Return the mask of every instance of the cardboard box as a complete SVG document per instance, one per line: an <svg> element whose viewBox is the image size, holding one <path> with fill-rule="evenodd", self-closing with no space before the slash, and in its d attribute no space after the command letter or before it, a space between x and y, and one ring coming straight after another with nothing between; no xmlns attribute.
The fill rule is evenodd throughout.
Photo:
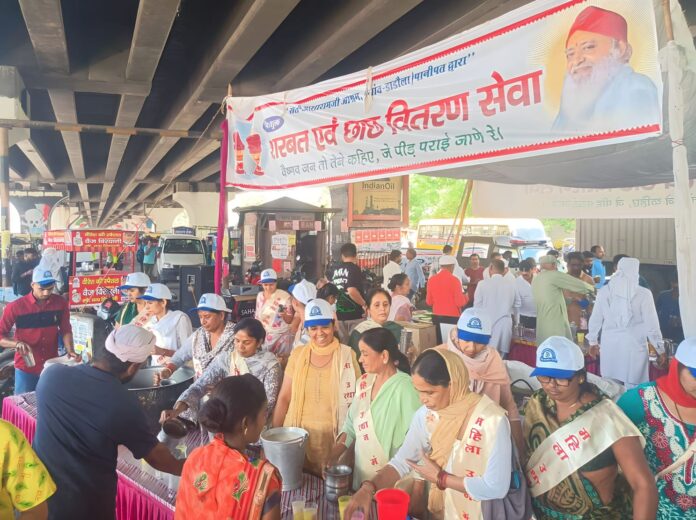
<svg viewBox="0 0 696 520"><path fill-rule="evenodd" d="M437 346L437 339L435 326L431 324L398 321L398 323L405 328L413 332L412 339L416 356L426 349Z"/></svg>

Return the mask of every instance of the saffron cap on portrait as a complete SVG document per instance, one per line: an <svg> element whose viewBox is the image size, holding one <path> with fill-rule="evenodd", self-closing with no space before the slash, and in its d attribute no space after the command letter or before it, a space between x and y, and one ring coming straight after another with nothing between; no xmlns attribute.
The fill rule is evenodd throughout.
<svg viewBox="0 0 696 520"><path fill-rule="evenodd" d="M545 376L563 379L569 379L573 377L575 373L585 367L584 357L580 347L565 337L559 336L551 336L538 346L536 356L536 368L532 371L531 376Z"/></svg>
<svg viewBox="0 0 696 520"><path fill-rule="evenodd" d="M56 280L53 275L51 271L39 266L34 269L32 275L32 283L36 283L44 287L56 284Z"/></svg>
<svg viewBox="0 0 696 520"><path fill-rule="evenodd" d="M261 272L259 284L276 282L278 278L277 272L272 269L266 269Z"/></svg>
<svg viewBox="0 0 696 520"><path fill-rule="evenodd" d="M166 285L159 283L149 284L144 294L138 297L138 299L149 300L151 301L156 300L172 300L172 294L170 290Z"/></svg>
<svg viewBox="0 0 696 520"><path fill-rule="evenodd" d="M467 308L461 315L457 323L457 334L459 339L487 345L490 341L492 328L492 323L489 314L484 310L480 308Z"/></svg>
<svg viewBox="0 0 696 520"><path fill-rule="evenodd" d="M317 290L315 285L308 281L303 279L303 280L292 286L291 293L294 298L304 305L307 305L311 301L316 298L317 294Z"/></svg>
<svg viewBox="0 0 696 520"><path fill-rule="evenodd" d="M448 265L456 265L457 263L456 259L454 256L448 255L442 255L439 260L439 265L443 266Z"/></svg>
<svg viewBox="0 0 696 520"><path fill-rule="evenodd" d="M683 340L678 346L675 356L676 360L688 368L693 376L696 377L696 337L690 337Z"/></svg>
<svg viewBox="0 0 696 520"><path fill-rule="evenodd" d="M148 287L151 283L149 276L142 272L134 272L128 274L123 285L119 286L118 289L123 290L134 288L144 288Z"/></svg>
<svg viewBox="0 0 696 520"><path fill-rule="evenodd" d="M320 326L324 326L333 323L334 319L332 310L330 304L324 300L320 299L314 299L305 307L305 327Z"/></svg>
<svg viewBox="0 0 696 520"><path fill-rule="evenodd" d="M204 293L200 298L197 307L190 310L193 311L227 312L232 313L231 309L227 308L225 300L219 295L212 293Z"/></svg>
<svg viewBox="0 0 696 520"><path fill-rule="evenodd" d="M583 31L602 35L620 41L626 42L628 38L628 29L626 19L618 13L595 6L590 6L581 11L576 18L568 33L566 45L574 33L578 31Z"/></svg>

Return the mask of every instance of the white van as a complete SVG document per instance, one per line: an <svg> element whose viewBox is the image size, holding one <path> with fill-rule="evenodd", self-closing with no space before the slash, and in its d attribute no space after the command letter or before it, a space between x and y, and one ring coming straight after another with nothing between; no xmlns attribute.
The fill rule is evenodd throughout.
<svg viewBox="0 0 696 520"><path fill-rule="evenodd" d="M164 234L159 237L157 264L157 268L161 281L178 280L180 266L187 266L206 265L206 255L205 244L203 240L197 237L189 235Z"/></svg>

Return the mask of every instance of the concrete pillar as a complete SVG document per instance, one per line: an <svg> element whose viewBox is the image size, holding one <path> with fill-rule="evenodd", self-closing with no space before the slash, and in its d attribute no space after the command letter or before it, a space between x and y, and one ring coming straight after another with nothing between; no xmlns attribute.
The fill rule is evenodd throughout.
<svg viewBox="0 0 696 520"><path fill-rule="evenodd" d="M219 193L213 192L177 192L173 194L173 199L185 209L189 216L189 224L193 227L198 226L217 227L218 217Z"/></svg>
<svg viewBox="0 0 696 520"><path fill-rule="evenodd" d="M6 288L12 285L11 279L10 248L10 204L9 195L10 191L9 182L9 128L0 128L0 258L4 264L5 274L3 284Z"/></svg>
<svg viewBox="0 0 696 520"><path fill-rule="evenodd" d="M330 247L332 259L340 261L340 249L343 244L350 241L350 233L341 231L341 225L343 220L347 220L348 214L348 184L342 185L330 186L331 207L336 208L343 208L343 212L336 213L331 217L330 224Z"/></svg>

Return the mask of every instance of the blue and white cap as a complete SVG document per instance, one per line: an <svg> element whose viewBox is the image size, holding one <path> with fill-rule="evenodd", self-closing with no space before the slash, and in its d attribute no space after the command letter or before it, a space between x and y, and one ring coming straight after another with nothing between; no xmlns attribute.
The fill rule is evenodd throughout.
<svg viewBox="0 0 696 520"><path fill-rule="evenodd" d="M472 341L477 343L486 344L490 342L492 326L490 317L485 310L478 308L468 308L463 312L458 321L457 328L458 338L465 341Z"/></svg>
<svg viewBox="0 0 696 520"><path fill-rule="evenodd" d="M32 275L32 283L36 283L44 287L56 284L56 280L52 272L44 267L39 266L34 269Z"/></svg>
<svg viewBox="0 0 696 520"><path fill-rule="evenodd" d="M305 327L320 326L330 325L334 320L333 312L329 303L322 299L314 299L305 307Z"/></svg>
<svg viewBox="0 0 696 520"><path fill-rule="evenodd" d="M316 286L312 283L304 279L291 287L290 291L293 297L297 300L304 305L307 305L309 302L317 297L317 291Z"/></svg>
<svg viewBox="0 0 696 520"><path fill-rule="evenodd" d="M200 298L197 306L190 311L199 311L222 312L233 312L226 305L226 303L221 296L213 293L205 293Z"/></svg>
<svg viewBox="0 0 696 520"><path fill-rule="evenodd" d="M580 347L565 337L559 336L551 336L539 345L537 349L536 367L531 374L531 376L545 376L563 379L569 379L573 377L575 373L585 367L584 357Z"/></svg>
<svg viewBox="0 0 696 520"><path fill-rule="evenodd" d="M696 377L696 337L690 337L683 340L678 346L675 356L676 360L688 368L693 376Z"/></svg>
<svg viewBox="0 0 696 520"><path fill-rule="evenodd" d="M123 290L134 288L144 288L148 287L151 283L149 276L142 272L134 272L128 274L123 285L119 286L118 289Z"/></svg>
<svg viewBox="0 0 696 520"><path fill-rule="evenodd" d="M275 270L271 269L266 269L262 271L260 277L259 284L268 283L272 283L277 281L278 276Z"/></svg>
<svg viewBox="0 0 696 520"><path fill-rule="evenodd" d="M167 300L172 301L172 294L170 290L166 285L159 283L155 283L148 286L144 294L138 297L138 299L149 300Z"/></svg>

